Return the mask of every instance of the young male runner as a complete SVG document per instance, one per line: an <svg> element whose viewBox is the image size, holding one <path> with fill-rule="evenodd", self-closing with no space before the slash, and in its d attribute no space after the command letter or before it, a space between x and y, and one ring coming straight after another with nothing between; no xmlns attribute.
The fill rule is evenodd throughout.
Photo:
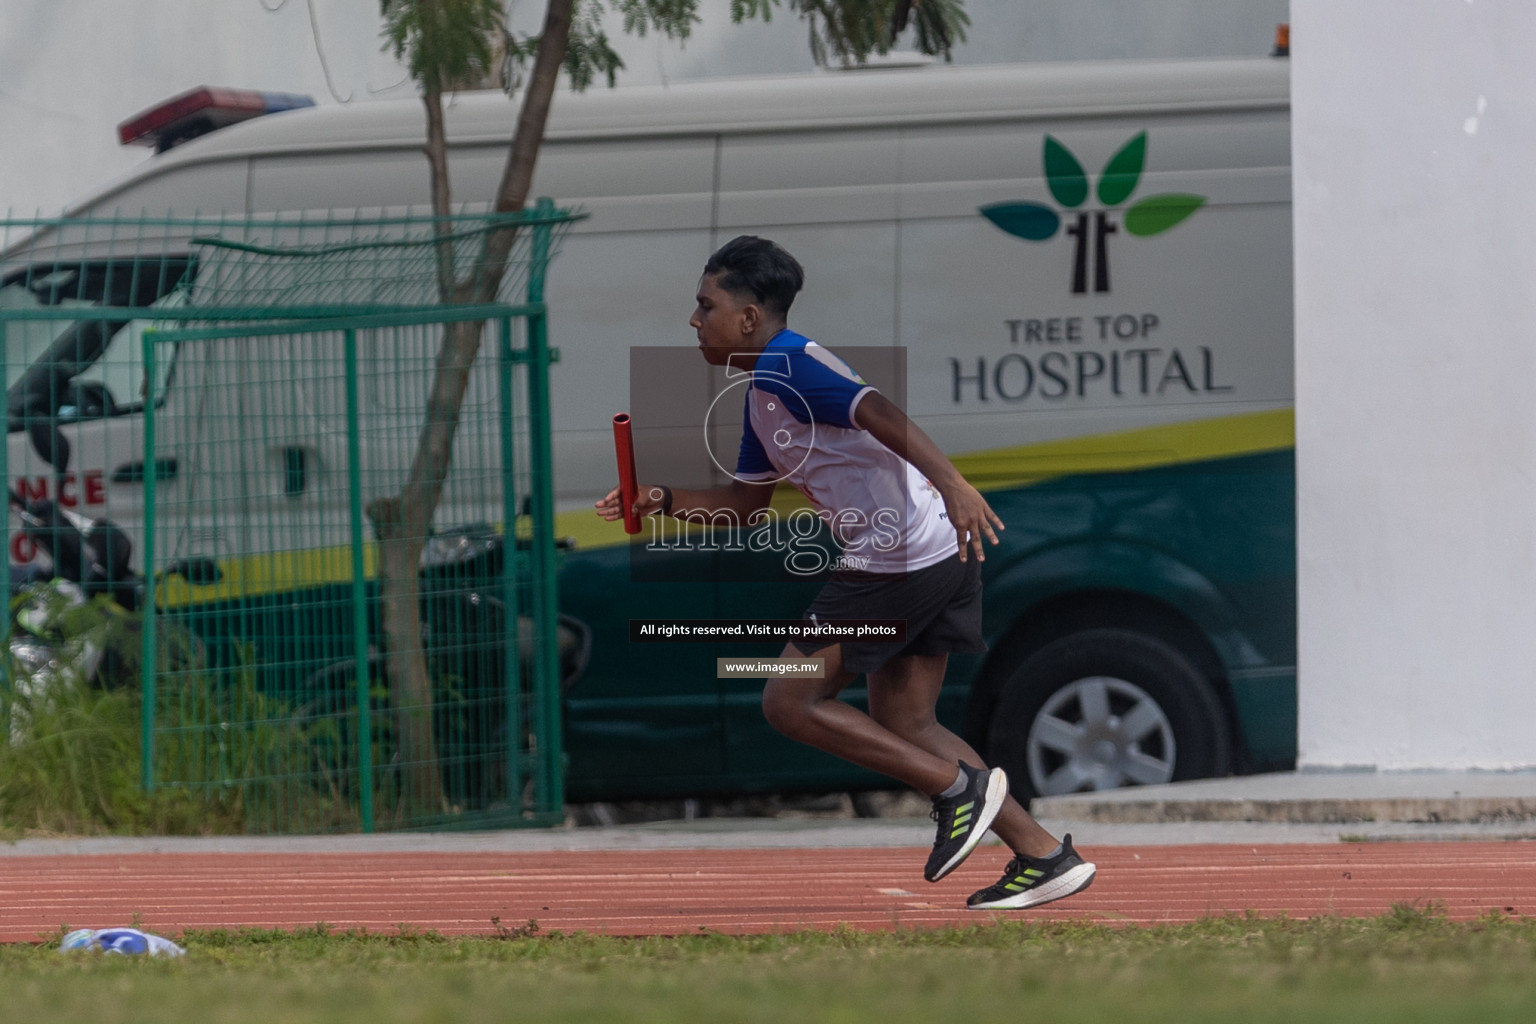
<svg viewBox="0 0 1536 1024"><path fill-rule="evenodd" d="M867 560L862 570L836 570L806 611L807 619L905 619L906 642L794 642L784 647L783 659L823 658L823 678L774 677L764 686L763 709L770 724L789 737L901 781L932 798L938 832L924 877L935 882L959 866L991 828L1015 853L999 882L970 896L968 906L981 910L1036 906L1088 888L1096 870L1073 850L1069 835L1059 844L1008 793L1004 771L987 768L969 744L936 722L935 709L950 652L982 652L980 563L1003 524L988 504L919 428L836 356L785 326L789 308L803 284L803 269L791 255L770 240L742 235L720 248L705 265L691 321L705 361L753 373L746 395L747 421L734 479L727 486L697 491L641 484L633 510L641 515L728 509L743 523L767 506L780 478L795 485L835 529L845 551ZM837 699L838 693L861 673L868 677L868 715ZM610 522L623 516L617 488L595 505Z"/></svg>

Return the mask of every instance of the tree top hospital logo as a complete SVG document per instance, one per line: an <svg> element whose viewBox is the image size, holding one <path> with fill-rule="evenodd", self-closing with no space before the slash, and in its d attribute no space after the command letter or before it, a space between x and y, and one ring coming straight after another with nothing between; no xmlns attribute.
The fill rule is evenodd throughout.
<svg viewBox="0 0 1536 1024"><path fill-rule="evenodd" d="M1129 199L1138 186L1146 159L1147 133L1142 131L1123 145L1109 160L1097 180L1096 196L1103 209L1077 211L1089 198L1090 182L1080 162L1067 147L1049 134L1044 137L1042 164L1051 195L1065 211L1065 216L1049 205L1023 201L1002 202L980 207L979 212L1001 230L1034 243L1053 239L1066 219L1065 233L1075 239L1072 292L1079 295L1089 291L1090 249L1093 257L1092 292L1102 294L1110 292L1108 241L1120 229L1113 218L1114 210ZM1123 225L1128 235L1150 237L1166 232L1196 213L1207 197L1181 193L1165 193L1142 198L1124 211Z"/></svg>

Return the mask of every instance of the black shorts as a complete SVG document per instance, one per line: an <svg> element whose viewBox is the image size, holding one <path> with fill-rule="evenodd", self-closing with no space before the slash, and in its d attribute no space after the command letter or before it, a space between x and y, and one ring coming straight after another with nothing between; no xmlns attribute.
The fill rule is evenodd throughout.
<svg viewBox="0 0 1536 1024"><path fill-rule="evenodd" d="M982 636L982 591L979 561L973 557L962 563L956 555L931 566L909 573L885 574L851 571L836 572L807 608L806 619L906 620L906 640L890 642L793 641L795 648L806 654L840 642L844 669L861 674L875 671L894 657L984 652L987 648Z"/></svg>

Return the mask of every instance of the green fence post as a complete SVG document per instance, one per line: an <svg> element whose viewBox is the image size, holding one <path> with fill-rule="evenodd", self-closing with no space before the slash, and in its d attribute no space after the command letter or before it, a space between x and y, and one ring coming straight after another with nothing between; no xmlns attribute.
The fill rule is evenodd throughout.
<svg viewBox="0 0 1536 1024"><path fill-rule="evenodd" d="M498 382L501 412L499 425L502 454L502 492L505 546L502 563L502 598L505 609L508 640L503 644L507 757L506 772L508 800L516 812L521 810L521 759L523 742L521 688L521 661L517 579L518 566L516 529L517 515L516 456L513 423L514 391L511 317L504 316L499 319Z"/></svg>
<svg viewBox="0 0 1536 1024"><path fill-rule="evenodd" d="M355 329L344 330L348 473L352 560L353 649L356 668L356 691L358 704L359 782L361 826L364 833L374 832L373 783L371 749L371 715L367 650L367 602L364 556L357 352Z"/></svg>
<svg viewBox="0 0 1536 1024"><path fill-rule="evenodd" d="M552 222L557 209L550 197L540 197L534 207L535 221L529 259L528 300L529 304L542 304L544 300L544 288L552 240Z"/></svg>
<svg viewBox="0 0 1536 1024"><path fill-rule="evenodd" d="M547 329L544 314L533 314L528 321L531 354L529 390L533 527L532 539L533 571L533 597L539 642L536 654L537 675L535 681L538 706L541 769L537 787L542 811L559 812L563 806L563 742L556 652L558 648L553 526L554 514L549 418Z"/></svg>
<svg viewBox="0 0 1536 1024"><path fill-rule="evenodd" d="M157 644L156 633L158 622L155 563L156 491L158 475L154 468L156 464L155 393L156 368L154 331L146 330L142 336L142 353L145 376L144 459L143 555L145 593L142 615L141 724L141 782L146 794L154 789L154 739L156 700Z"/></svg>
<svg viewBox="0 0 1536 1024"><path fill-rule="evenodd" d="M530 451L532 514L533 597L538 637L535 686L537 701L540 770L536 777L536 798L540 810L559 814L564 804L562 723L558 675L554 546L554 517L548 373L551 361L547 333L547 315L543 308L545 275L550 255L552 227L550 221L556 209L551 199L541 197L534 210L543 219L534 226L527 301L538 308L528 316Z"/></svg>

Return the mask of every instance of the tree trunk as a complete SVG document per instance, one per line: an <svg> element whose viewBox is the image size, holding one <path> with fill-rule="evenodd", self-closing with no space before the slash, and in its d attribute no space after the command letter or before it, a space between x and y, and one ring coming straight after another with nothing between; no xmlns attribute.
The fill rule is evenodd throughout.
<svg viewBox="0 0 1536 1024"><path fill-rule="evenodd" d="M432 727L434 700L421 637L418 570L422 542L405 521L404 504L399 497L374 501L368 509L379 538L379 573L388 688L397 751L401 759L402 802L406 813L416 810L440 811L446 808Z"/></svg>
<svg viewBox="0 0 1536 1024"><path fill-rule="evenodd" d="M436 250L439 300L445 304L453 301L456 272L452 239L453 224L449 219L452 210L451 191L441 93L436 87L427 87L424 92L427 122L427 144L425 150L429 165L435 233L439 240Z"/></svg>
<svg viewBox="0 0 1536 1024"><path fill-rule="evenodd" d="M433 695L422 645L418 578L420 558L448 474L461 408L483 329L483 322L445 324L417 447L406 482L398 496L372 501L368 510L380 543L379 575L390 694L409 801L427 809L446 809L432 728ZM572 0L550 0L542 35L494 207L497 212L520 211L525 205L557 78L570 36ZM487 233L477 265L460 281L452 259L452 243L445 240L438 245L438 286L443 302L494 301L517 233L514 229ZM428 118L427 148L437 235L451 234L451 196L440 90L428 87L424 96ZM511 539L516 509L505 509L507 538Z"/></svg>
<svg viewBox="0 0 1536 1024"><path fill-rule="evenodd" d="M480 322L446 324L426 405L424 424L406 483L397 497L375 500L368 509L380 542L379 575L389 686L400 754L405 764L408 799L425 808L445 809L431 723L433 699L421 638L419 575L420 559L448 474L462 403L478 348L482 326Z"/></svg>
<svg viewBox="0 0 1536 1024"><path fill-rule="evenodd" d="M526 206L538 154L544 135L553 94L570 36L572 0L550 0L534 65L530 75L516 130L494 202L496 213L518 212ZM474 301L493 301L516 236L515 229L491 232L487 237L473 290Z"/></svg>

